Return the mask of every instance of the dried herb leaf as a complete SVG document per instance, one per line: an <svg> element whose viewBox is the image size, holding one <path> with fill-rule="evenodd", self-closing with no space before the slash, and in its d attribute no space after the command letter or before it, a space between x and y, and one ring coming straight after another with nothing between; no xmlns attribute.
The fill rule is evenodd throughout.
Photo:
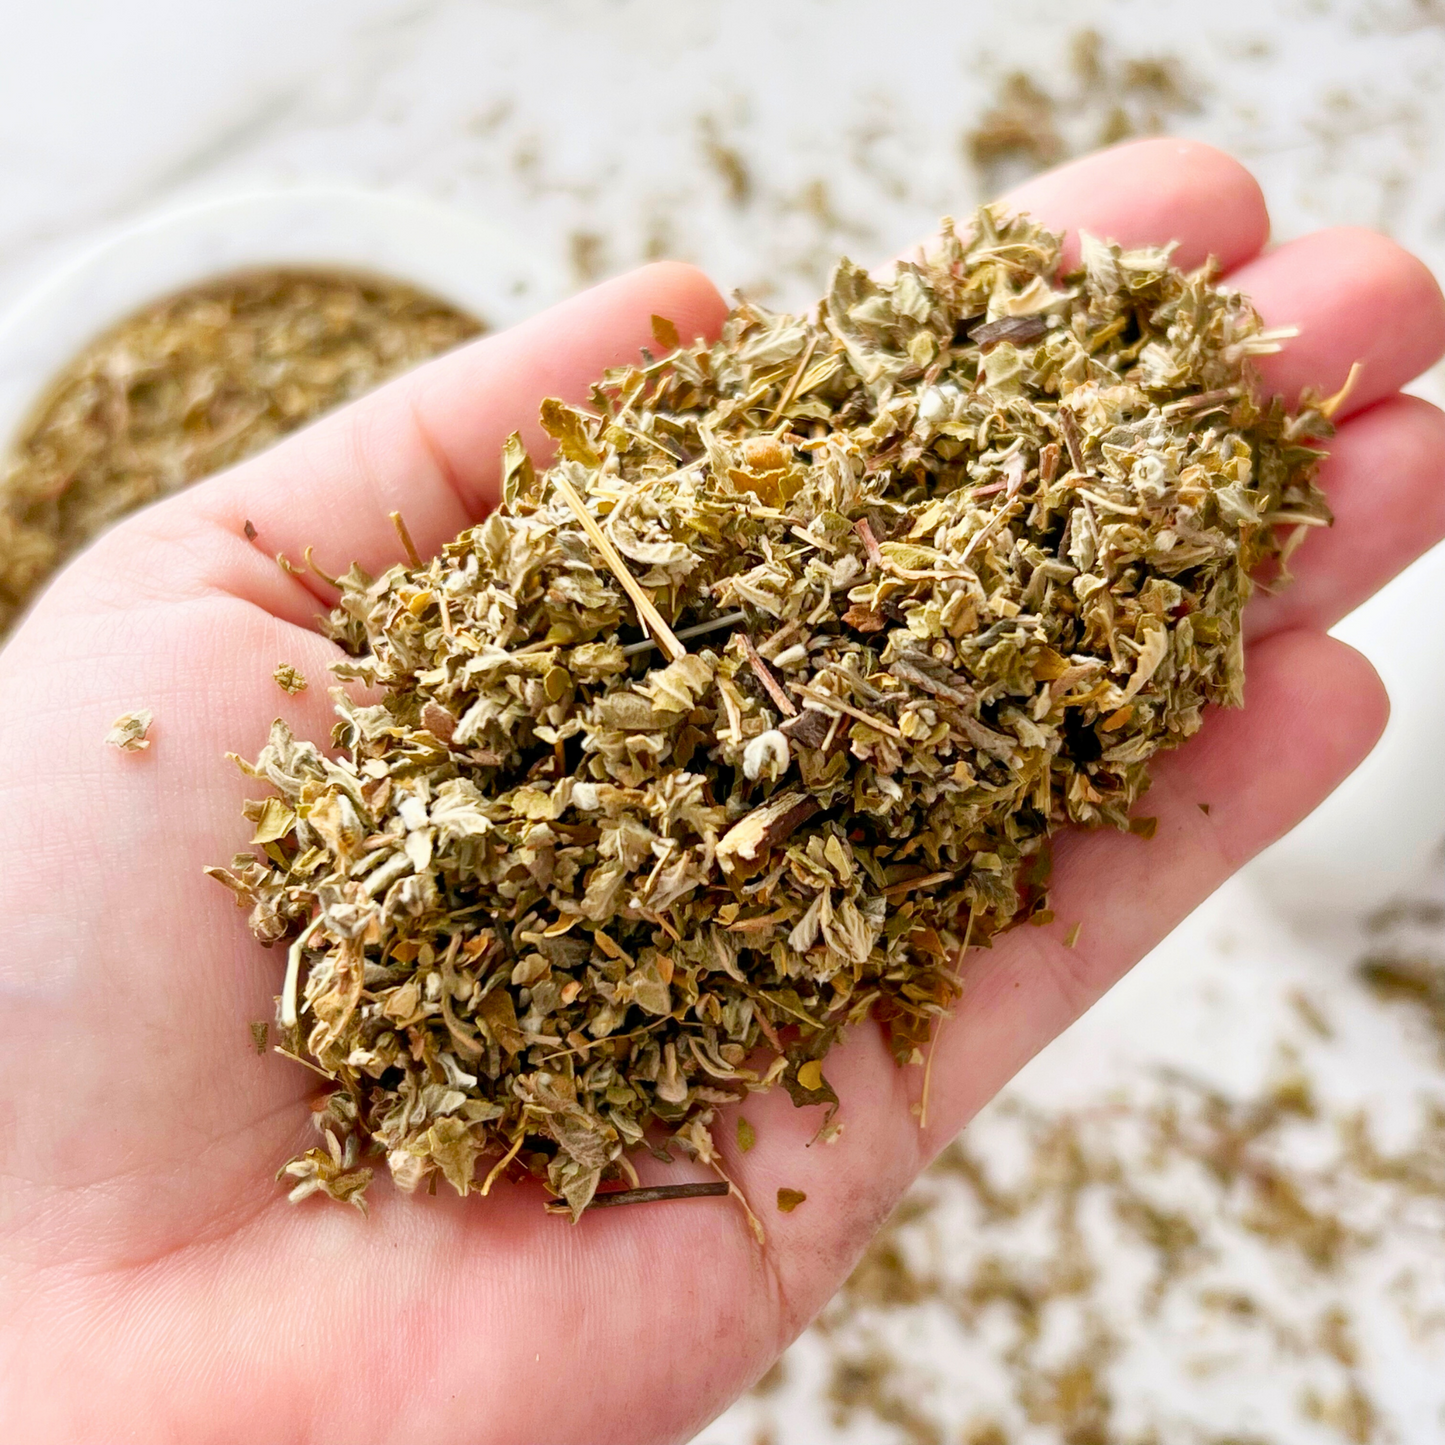
<svg viewBox="0 0 1445 1445"><path fill-rule="evenodd" d="M147 734L153 720L153 712L148 709L139 709L123 714L115 720L104 740L107 745L128 752L137 752L151 747Z"/></svg>
<svg viewBox="0 0 1445 1445"><path fill-rule="evenodd" d="M295 695L305 690L309 684L303 674L291 664L283 662L277 666L273 674L273 678L284 691L291 695Z"/></svg>

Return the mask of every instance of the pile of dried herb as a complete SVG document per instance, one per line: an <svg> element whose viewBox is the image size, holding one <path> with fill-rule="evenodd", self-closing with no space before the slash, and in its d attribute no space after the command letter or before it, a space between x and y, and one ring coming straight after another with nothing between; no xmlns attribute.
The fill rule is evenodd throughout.
<svg viewBox="0 0 1445 1445"><path fill-rule="evenodd" d="M627 1151L659 1124L686 1153L714 1162L709 1126L719 1106L780 1081L798 1104L837 1104L820 1063L842 1027L875 1015L906 1064L956 996L958 950L1043 910L1048 834L1069 823L1126 827L1152 755L1196 731L1206 702L1238 704L1243 680L1240 617L1252 570L1327 516L1313 482L1328 404L1294 416L1253 394L1249 359L1279 345L1243 299L1169 265L1168 253L1085 241L1081 271L1060 276L1060 242L1028 219L985 209L965 236L948 224L932 256L878 281L845 260L813 318L736 308L718 340L606 374L586 409L544 404L560 460L538 475L515 438L507 453L503 506L429 562L345 576L327 629L349 654L334 670L382 691L370 706L338 698L337 760L277 723L252 772L274 790L248 808L258 848L215 874L237 892L261 941L290 945L279 1016L288 1045L340 1085L317 1118L327 1143L288 1165L297 1197L318 1189L359 1202L374 1147L404 1189L442 1173L457 1190L482 1189L516 1159L580 1213L603 1181L632 1177Z"/></svg>
<svg viewBox="0 0 1445 1445"><path fill-rule="evenodd" d="M172 296L118 326L94 342L67 369L14 449L0 482L0 637L53 570L108 526L135 509L233 463L409 367L458 344L482 329L474 319L401 283L334 273L266 271L222 279Z"/></svg>

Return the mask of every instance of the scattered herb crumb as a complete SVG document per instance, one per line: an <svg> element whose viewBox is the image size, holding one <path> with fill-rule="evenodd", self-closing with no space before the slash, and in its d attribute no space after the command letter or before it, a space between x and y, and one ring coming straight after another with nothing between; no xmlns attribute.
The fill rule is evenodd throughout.
<svg viewBox="0 0 1445 1445"><path fill-rule="evenodd" d="M1379 941L1357 965L1356 977L1379 1001L1412 1006L1418 1017L1434 1034L1445 1052L1445 900L1438 891L1432 896L1398 901L1377 912L1368 922L1369 932Z"/></svg>
<svg viewBox="0 0 1445 1445"><path fill-rule="evenodd" d="M963 136L963 150L989 190L995 191L1069 157L1134 136L1167 132L1178 118L1199 110L1203 86L1176 56L1120 57L1096 30L1083 30L1072 36L1067 79L1050 74L1047 85L1024 71L1010 72L998 82L992 105Z"/></svg>
<svg viewBox="0 0 1445 1445"><path fill-rule="evenodd" d="M780 1212L791 1213L802 1203L806 1200L807 1196L805 1192L798 1190L784 1187L777 1190L777 1207Z"/></svg>
<svg viewBox="0 0 1445 1445"><path fill-rule="evenodd" d="M1076 946L1082 931L1083 924L1082 921L1076 921L1069 929L1064 940L1064 946L1071 949Z"/></svg>
<svg viewBox="0 0 1445 1445"><path fill-rule="evenodd" d="M106 744L125 752L136 752L149 748L150 744L147 733L154 717L150 709L140 709L122 714L116 719L104 740Z"/></svg>
<svg viewBox="0 0 1445 1445"><path fill-rule="evenodd" d="M1031 169L1042 169L1059 161L1066 153L1066 145L1056 126L1056 102L1024 72L1014 72L1007 76L999 87L994 105L964 137L965 150L973 164L992 178L996 170L1007 163L1022 164Z"/></svg>
<svg viewBox="0 0 1445 1445"><path fill-rule="evenodd" d="M580 283L586 284L601 279L607 268L605 239L596 233L582 230L571 232L569 239L569 248L572 271Z"/></svg>
<svg viewBox="0 0 1445 1445"><path fill-rule="evenodd" d="M736 1127L736 1134L738 1146L741 1152L746 1153L752 1149L756 1142L756 1133L754 1128L745 1117L739 1116Z"/></svg>
<svg viewBox="0 0 1445 1445"><path fill-rule="evenodd" d="M1317 1002L1301 989L1296 988L1290 992L1289 1001L1295 1012L1308 1029L1316 1036L1323 1039L1329 1039L1335 1037L1335 1031L1327 1016Z"/></svg>
<svg viewBox="0 0 1445 1445"><path fill-rule="evenodd" d="M255 1050L258 1055L264 1054L267 1046L269 1031L269 1025L267 1021L251 1021L249 1028Z"/></svg>
<svg viewBox="0 0 1445 1445"><path fill-rule="evenodd" d="M291 695L295 695L305 690L308 686L308 682L304 675L291 664L283 662L277 666L273 674L274 680L284 691Z"/></svg>
<svg viewBox="0 0 1445 1445"><path fill-rule="evenodd" d="M787 1378L787 1369L784 1357L779 1357L752 1388L752 1395L763 1397L776 1393L784 1384Z"/></svg>
<svg viewBox="0 0 1445 1445"><path fill-rule="evenodd" d="M710 116L704 116L699 123L701 144L706 159L723 184L727 200L732 206L740 208L746 206L752 198L754 186L751 172L738 150L723 141L716 120Z"/></svg>

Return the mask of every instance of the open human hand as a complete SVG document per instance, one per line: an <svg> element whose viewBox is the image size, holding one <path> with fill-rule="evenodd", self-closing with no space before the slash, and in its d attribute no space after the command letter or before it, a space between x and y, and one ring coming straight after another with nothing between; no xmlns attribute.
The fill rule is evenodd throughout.
<svg viewBox="0 0 1445 1445"><path fill-rule="evenodd" d="M828 1060L846 1128L832 1146L807 1149L818 1120L778 1093L749 1101L758 1146L737 1158L720 1128L729 1174L760 1204L785 1185L808 1195L793 1214L766 1213L762 1247L730 1200L599 1211L575 1226L542 1212L536 1185L501 1183L486 1200L373 1190L370 1218L317 1201L295 1209L272 1179L279 1163L312 1143L307 1072L252 1050L247 1021L270 1016L284 958L257 946L225 893L200 872L234 851L246 782L220 760L229 747L254 754L278 711L304 736L324 736L330 720L324 686L286 699L270 677L282 660L318 681L338 651L309 625L326 597L272 561L316 543L320 568L381 570L400 558L388 513L403 510L419 549L435 550L496 501L502 440L515 428L543 455L536 406L549 393L579 399L603 368L635 358L659 312L685 336L714 334L725 308L706 278L685 266L656 265L579 296L532 322L431 363L267 453L124 522L63 572L0 654L0 818L0 1438L20 1444L103 1440L514 1445L685 1440L758 1376L829 1297L913 1177L982 1104L1227 876L1314 807L1359 762L1381 729L1387 704L1368 664L1324 631L1445 531L1445 416L1397 389L1445 352L1445 302L1426 269L1381 236L1337 229L1263 253L1268 224L1258 186L1235 162L1200 145L1157 140L1121 147L1036 179L1008 199L1056 228L1083 228L1130 245L1182 240L1176 259L1190 267L1212 252L1271 325L1298 324L1302 336L1264 366L1267 384L1292 398L1305 383L1333 391L1356 359L1365 363L1321 479L1339 523L1302 547L1291 588L1250 603L1247 707L1211 716L1199 737L1155 766L1156 839L1074 833L1058 839L1052 896L1060 917L1085 923L1072 951L1055 930L1019 929L967 962L965 994L937 1049L926 1128L913 1115L921 1071L896 1069L875 1027L858 1027ZM140 705L155 710L151 750L127 757L100 745L113 717ZM644 1177L690 1178L642 1159Z"/></svg>

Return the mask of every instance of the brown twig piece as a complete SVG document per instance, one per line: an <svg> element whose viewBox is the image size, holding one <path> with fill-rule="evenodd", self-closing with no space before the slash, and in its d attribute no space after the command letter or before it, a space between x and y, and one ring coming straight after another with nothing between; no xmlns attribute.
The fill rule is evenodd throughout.
<svg viewBox="0 0 1445 1445"><path fill-rule="evenodd" d="M410 565L415 569L422 567L423 562L414 544L413 540L399 511L393 511L388 515L402 543Z"/></svg>
<svg viewBox="0 0 1445 1445"><path fill-rule="evenodd" d="M1364 369L1363 362L1354 361L1345 381L1336 393L1322 401L1317 408L1321 415L1331 420L1354 390Z"/></svg>
<svg viewBox="0 0 1445 1445"><path fill-rule="evenodd" d="M810 339L804 351L801 361L792 376L779 401L765 423L765 427L772 428L788 405L792 402L794 395L804 376L819 339L815 333Z"/></svg>
<svg viewBox="0 0 1445 1445"><path fill-rule="evenodd" d="M744 631L740 633L748 661L759 681L769 696L784 714L789 717L797 716L799 710L773 675L767 663L762 659L749 635Z"/></svg>
<svg viewBox="0 0 1445 1445"><path fill-rule="evenodd" d="M862 541L870 562L873 566L882 568L884 561L878 542L866 518L862 518L854 522L854 528Z"/></svg>
<svg viewBox="0 0 1445 1445"><path fill-rule="evenodd" d="M585 1208L588 1210L626 1205L702 1198L725 1197L731 1192L730 1185L724 1181L705 1182L643 1187L597 1193ZM565 1202L554 1201L545 1206L549 1213L565 1214L571 1212Z"/></svg>
<svg viewBox="0 0 1445 1445"><path fill-rule="evenodd" d="M823 690L806 685L798 684L796 689L809 699L827 708L834 708L888 736L901 740L903 735L894 724L856 708L834 695Z"/></svg>
<svg viewBox="0 0 1445 1445"><path fill-rule="evenodd" d="M1057 411L1060 425L1069 454L1073 469L1081 473L1086 471L1077 421L1069 407L1060 404Z"/></svg>

